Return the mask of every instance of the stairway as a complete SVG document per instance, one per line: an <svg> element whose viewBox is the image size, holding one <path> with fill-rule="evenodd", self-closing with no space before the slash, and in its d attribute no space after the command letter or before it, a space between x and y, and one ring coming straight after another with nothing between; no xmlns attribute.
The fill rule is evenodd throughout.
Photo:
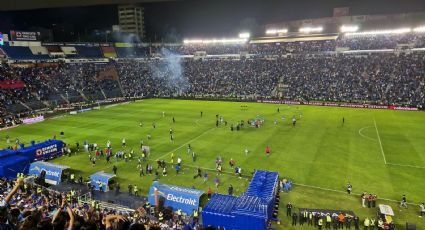
<svg viewBox="0 0 425 230"><path fill-rule="evenodd" d="M62 94L59 94L62 99L68 104L70 103L68 99Z"/></svg>
<svg viewBox="0 0 425 230"><path fill-rule="evenodd" d="M27 105L23 102L19 100L19 103L26 108L31 111L34 110L32 108Z"/></svg>
<svg viewBox="0 0 425 230"><path fill-rule="evenodd" d="M88 99L83 92L84 91L78 90L77 90L85 101L88 101Z"/></svg>

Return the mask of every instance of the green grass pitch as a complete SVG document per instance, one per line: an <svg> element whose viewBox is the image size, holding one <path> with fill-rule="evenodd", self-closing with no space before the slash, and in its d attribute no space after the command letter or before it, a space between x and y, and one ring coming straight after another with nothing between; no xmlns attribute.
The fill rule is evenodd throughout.
<svg viewBox="0 0 425 230"><path fill-rule="evenodd" d="M256 103L199 101L150 99L75 115L68 115L31 125L24 125L0 133L2 139L0 147L6 147L5 135L9 135L13 141L16 136L27 145L31 140L43 141L56 135L59 139L60 130L65 132L64 141L74 146L77 141L82 145L85 139L104 148L109 139L112 143L113 152L121 150L121 142L124 137L127 143L126 152L134 148L137 157L141 155L139 147L141 138L151 148L150 161L164 159L170 166L171 152L183 158L183 173L176 176L174 171L170 168L168 177L160 177L160 182L198 188L206 191L210 185L215 192L227 193L227 187L232 183L237 194L245 190L249 180L235 177L227 162L233 157L237 166L242 166L244 175L250 175L254 168L279 172L281 176L291 178L296 184L290 193L282 193L280 216L282 223L279 227L288 228L291 220L285 216L287 202L291 201L295 208L304 207L330 209L352 210L362 218L375 216L376 209L361 208L359 195L348 195L344 192L348 181L353 185L353 193L369 192L385 199L377 202L392 205L396 215L395 219L398 227L404 226L407 221L417 224L418 229L425 229L425 218L418 218L419 206L411 204L408 209L400 209L396 201L400 200L402 195L406 194L408 201L417 204L425 201L425 114L421 112L412 112L326 107L264 104ZM118 179L124 191L128 183L136 184L146 196L154 176L139 177L136 158L127 163L123 161L117 162L111 157L112 162L118 167ZM76 156L56 158L53 162L69 166L79 174L87 176L97 171L112 172L112 164L107 165L104 159L98 161L94 168L89 161L88 154L81 150ZM230 123L257 117L260 114L266 121L261 128L244 127L241 131L230 131ZM222 156L225 173L219 176L221 184L216 191L213 180L216 175L214 169L216 156ZM203 179L193 179L197 166L210 169L208 182L203 184ZM220 114L229 124L215 127L215 114ZM190 143L197 156L195 163L187 152L187 143ZM296 127L292 127L291 118L295 115L298 119ZM170 141L169 128L174 129L174 141ZM270 146L271 154L268 158L265 153L266 146ZM250 150L247 156L244 151L245 147ZM147 139L148 134L152 134L152 140ZM346 124L341 124L344 116ZM151 127L154 121L157 128ZM310 229L306 226L297 229ZM247 110L240 107L247 105ZM152 162L155 169L157 163ZM177 122L172 122L173 116ZM143 121L143 127L138 126ZM203 111L202 118L199 111ZM286 119L282 120L282 114Z"/></svg>

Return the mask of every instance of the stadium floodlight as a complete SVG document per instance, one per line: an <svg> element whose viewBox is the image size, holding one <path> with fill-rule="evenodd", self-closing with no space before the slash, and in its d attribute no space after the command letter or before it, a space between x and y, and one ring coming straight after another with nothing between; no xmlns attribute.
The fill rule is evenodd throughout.
<svg viewBox="0 0 425 230"><path fill-rule="evenodd" d="M415 32L425 32L425 26L419 26L421 27L417 27L412 30Z"/></svg>
<svg viewBox="0 0 425 230"><path fill-rule="evenodd" d="M318 32L322 32L323 31L323 27L319 26L320 27L303 27L299 29L299 32L304 33Z"/></svg>
<svg viewBox="0 0 425 230"><path fill-rule="evenodd" d="M246 39L250 37L250 33L246 32L241 33L239 34L239 38L241 38Z"/></svg>
<svg viewBox="0 0 425 230"><path fill-rule="evenodd" d="M267 36L268 35L272 35L277 34L277 29L269 29L267 30L266 31Z"/></svg>
<svg viewBox="0 0 425 230"><path fill-rule="evenodd" d="M359 32L345 33L346 36L359 36L376 35L393 34L399 34L408 33L412 31L412 29L410 28L398 28L400 29L385 30L369 31Z"/></svg>
<svg viewBox="0 0 425 230"><path fill-rule="evenodd" d="M183 40L183 43L186 44L220 44L218 43L226 44L233 43L235 44L248 42L246 38L227 38L229 39L224 38L222 39L192 39L194 40L187 39Z"/></svg>
<svg viewBox="0 0 425 230"><path fill-rule="evenodd" d="M359 27L360 26L354 25L344 25L340 27L340 31L344 33L349 32L354 32L358 31Z"/></svg>
<svg viewBox="0 0 425 230"><path fill-rule="evenodd" d="M287 33L288 31L288 29L268 29L267 31L266 29L266 34L269 35L274 35L283 33Z"/></svg>

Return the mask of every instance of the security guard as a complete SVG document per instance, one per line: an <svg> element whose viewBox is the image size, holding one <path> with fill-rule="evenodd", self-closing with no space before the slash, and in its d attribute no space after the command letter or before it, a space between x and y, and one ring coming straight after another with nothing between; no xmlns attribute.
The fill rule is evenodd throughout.
<svg viewBox="0 0 425 230"><path fill-rule="evenodd" d="M364 220L364 229L368 229L370 225L370 221L369 218L365 217L367 218Z"/></svg>
<svg viewBox="0 0 425 230"><path fill-rule="evenodd" d="M326 218L326 229L331 229L331 225L332 219L329 213L328 215L327 213Z"/></svg>
<svg viewBox="0 0 425 230"><path fill-rule="evenodd" d="M102 193L103 189L103 183L100 181L98 181L99 192L100 190Z"/></svg>
<svg viewBox="0 0 425 230"><path fill-rule="evenodd" d="M199 219L198 214L198 210L194 209L193 214L193 219L195 223L198 223Z"/></svg>
<svg viewBox="0 0 425 230"><path fill-rule="evenodd" d="M177 211L177 215L179 220L181 220L182 212L183 211L179 208Z"/></svg>
<svg viewBox="0 0 425 230"><path fill-rule="evenodd" d="M73 183L75 182L75 176L72 172L72 174L70 174L70 182Z"/></svg>
<svg viewBox="0 0 425 230"><path fill-rule="evenodd" d="M74 202L76 193L74 189L71 189L70 192L70 201L73 202Z"/></svg>
<svg viewBox="0 0 425 230"><path fill-rule="evenodd" d="M147 201L146 200L145 207L145 208L147 212L150 208L150 203Z"/></svg>
<svg viewBox="0 0 425 230"><path fill-rule="evenodd" d="M314 217L312 212L310 211L308 214L308 225L313 225L313 217Z"/></svg>
<svg viewBox="0 0 425 230"><path fill-rule="evenodd" d="M374 218L371 218L370 221L370 230L374 230L375 226L375 222L376 222Z"/></svg>
<svg viewBox="0 0 425 230"><path fill-rule="evenodd" d="M163 214L161 210L158 215L158 219L160 223L161 222L162 224L163 218Z"/></svg>
<svg viewBox="0 0 425 230"><path fill-rule="evenodd" d="M37 195L41 195L42 191L42 187L40 186L38 186L37 189Z"/></svg>
<svg viewBox="0 0 425 230"><path fill-rule="evenodd" d="M323 219L321 218L319 218L318 223L319 230L321 230L323 225Z"/></svg>
<svg viewBox="0 0 425 230"><path fill-rule="evenodd" d="M134 187L134 195L137 196L138 196L138 188L136 184Z"/></svg>

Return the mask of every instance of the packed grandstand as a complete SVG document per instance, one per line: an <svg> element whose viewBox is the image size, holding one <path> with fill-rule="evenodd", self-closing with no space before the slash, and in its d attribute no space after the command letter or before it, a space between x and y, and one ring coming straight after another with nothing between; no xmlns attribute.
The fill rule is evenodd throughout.
<svg viewBox="0 0 425 230"><path fill-rule="evenodd" d="M248 101L266 100L293 103L321 103L381 106L421 110L425 108L425 28L420 30L394 31L371 33L293 34L273 39L256 38L238 39L234 41L217 40L213 41L187 40L177 44L147 43L77 43L5 41L0 48L0 129L14 127L27 119L37 119L36 114L49 115L97 106L101 103L110 103L147 98L170 98ZM1 211L8 219L0 219L0 230L18 226L22 229L148 229L212 229L200 224L198 211L181 214L182 210L165 209L159 213L148 201L136 209L89 200L85 203L82 199L92 193L79 178L65 178L69 183L85 188L85 192L72 190L66 194L39 186L34 179L18 174L18 180L0 179ZM203 211L202 218L213 223L222 222L222 218L237 219L237 226L248 225L243 216L251 211L243 204L252 204L253 208L261 207L266 210L255 210L265 219L276 219L281 189L288 191L292 182L287 184L279 181L279 174L257 170L253 172L253 178L244 194L238 197L217 194ZM326 215L314 217L312 213L321 213L310 210L299 213L300 220L307 222L301 215L309 215L317 222L327 217L333 224L344 226L345 222L340 223L340 213L330 219ZM172 195L172 199L185 203L195 203L200 201L176 196ZM7 149L22 157L24 146L18 151L19 140L17 137L15 149ZM351 219L347 212L348 222L358 229L359 223L358 217ZM388 221L385 230L394 228L393 222ZM67 154L70 149L64 146L59 154ZM264 221L263 226L254 229L265 229L270 227ZM213 205L216 200L229 206ZM10 211L6 203L18 207ZM129 186L129 194L138 190ZM215 214L219 212L226 213L225 217ZM197 192L186 188L181 191ZM169 130L173 142L173 129ZM202 177L199 167L197 176ZM7 136L8 145L11 137ZM141 148L144 152L142 139Z"/></svg>
<svg viewBox="0 0 425 230"><path fill-rule="evenodd" d="M47 108L51 109L72 103L122 97L211 97L248 99L252 100L260 98L267 99L280 97L287 100L368 103L380 105L395 105L422 108L424 104L425 85L423 76L424 64L425 35L421 33L411 33L349 36L342 34L323 40L315 40L314 36L306 41L262 43L245 42L241 44L153 44L100 43L98 44L62 43L39 44L39 46L13 46L13 41L7 42L0 48L0 52L8 62L3 62L0 67L0 82L1 86L0 111L3 127L14 115ZM179 69L175 68L176 61Z"/></svg>

